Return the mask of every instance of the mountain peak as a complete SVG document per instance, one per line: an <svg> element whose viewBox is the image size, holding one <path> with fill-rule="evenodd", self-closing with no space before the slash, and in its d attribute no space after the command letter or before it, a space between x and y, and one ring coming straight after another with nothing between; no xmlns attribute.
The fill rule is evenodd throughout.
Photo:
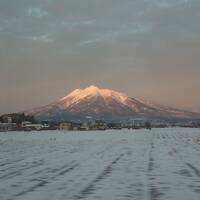
<svg viewBox="0 0 200 200"><path fill-rule="evenodd" d="M90 86L84 89L76 89L66 96L59 100L61 101L65 101L69 99L73 99L77 101L86 97L87 96L95 96L100 94L101 93L101 89L100 89L97 87L93 85Z"/></svg>
<svg viewBox="0 0 200 200"><path fill-rule="evenodd" d="M61 99L60 100L65 106L66 107L67 107L73 103L73 104L75 103L76 104L87 98L95 98L99 97L105 100L105 101L109 98L115 99L118 102L123 103L127 100L128 96L122 93L117 92L113 90L107 89L102 89L96 86L92 85L84 89L77 89L73 91L69 94Z"/></svg>
<svg viewBox="0 0 200 200"><path fill-rule="evenodd" d="M84 91L94 93L99 92L101 89L96 86L92 85L88 87L83 90Z"/></svg>
<svg viewBox="0 0 200 200"><path fill-rule="evenodd" d="M38 116L55 117L66 117L67 120L70 116L73 118L79 117L87 115L93 116L99 118L105 117L109 118L131 118L140 116L141 117L159 118L162 117L178 117L182 118L193 117L198 116L193 113L171 108L164 106L160 106L145 102L138 99L132 98L125 94L113 90L107 89L101 89L96 86L92 85L84 89L76 89L66 96L54 103L38 109L33 113Z"/></svg>
<svg viewBox="0 0 200 200"><path fill-rule="evenodd" d="M98 87L94 85L90 85L90 86L85 89L89 89L94 90L100 89Z"/></svg>

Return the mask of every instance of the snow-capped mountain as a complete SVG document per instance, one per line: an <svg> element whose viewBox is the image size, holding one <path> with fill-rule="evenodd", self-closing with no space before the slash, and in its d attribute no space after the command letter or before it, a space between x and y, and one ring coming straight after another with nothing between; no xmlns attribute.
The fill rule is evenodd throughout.
<svg viewBox="0 0 200 200"><path fill-rule="evenodd" d="M91 86L85 89L77 89L72 92L66 96L57 101L46 106L34 109L28 113L30 113L41 119L56 119L60 120L83 119L89 117L101 119L126 119L136 117L159 118L171 118L169 117L178 118L187 118L194 117L199 114L191 112L181 110L164 106L157 105L134 98L129 97L128 95L111 90L107 89L101 89L95 86Z"/></svg>

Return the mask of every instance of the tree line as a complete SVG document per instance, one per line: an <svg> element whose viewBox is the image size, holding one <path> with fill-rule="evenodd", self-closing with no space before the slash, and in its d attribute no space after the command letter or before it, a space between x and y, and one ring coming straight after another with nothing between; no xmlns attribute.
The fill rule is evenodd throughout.
<svg viewBox="0 0 200 200"><path fill-rule="evenodd" d="M0 122L3 123L7 123L9 122L9 118L13 119L12 120L12 123L20 124L24 121L28 121L32 123L36 123L35 117L32 115L27 115L24 113L12 113L10 114L5 114L1 116L0 117Z"/></svg>

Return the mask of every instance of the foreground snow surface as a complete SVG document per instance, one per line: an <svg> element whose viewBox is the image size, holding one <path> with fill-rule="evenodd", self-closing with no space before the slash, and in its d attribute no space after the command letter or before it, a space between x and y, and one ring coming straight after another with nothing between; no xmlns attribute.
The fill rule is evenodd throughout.
<svg viewBox="0 0 200 200"><path fill-rule="evenodd" d="M76 200L80 199L97 200L143 200L147 199L154 200L160 199L167 200L200 200L200 129L185 129L175 128L171 129L134 130L83 132L52 131L46 132L20 132L0 133L0 200Z"/></svg>

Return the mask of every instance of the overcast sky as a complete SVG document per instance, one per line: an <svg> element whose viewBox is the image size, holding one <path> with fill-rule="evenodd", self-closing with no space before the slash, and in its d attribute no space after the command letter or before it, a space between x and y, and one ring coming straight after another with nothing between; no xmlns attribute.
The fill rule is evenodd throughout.
<svg viewBox="0 0 200 200"><path fill-rule="evenodd" d="M45 105L65 95L76 88L83 88L92 84L105 88L111 88L126 93L130 96L143 98L157 103L184 108L199 109L200 105L200 0L0 0L0 113L25 110L40 105Z"/></svg>

